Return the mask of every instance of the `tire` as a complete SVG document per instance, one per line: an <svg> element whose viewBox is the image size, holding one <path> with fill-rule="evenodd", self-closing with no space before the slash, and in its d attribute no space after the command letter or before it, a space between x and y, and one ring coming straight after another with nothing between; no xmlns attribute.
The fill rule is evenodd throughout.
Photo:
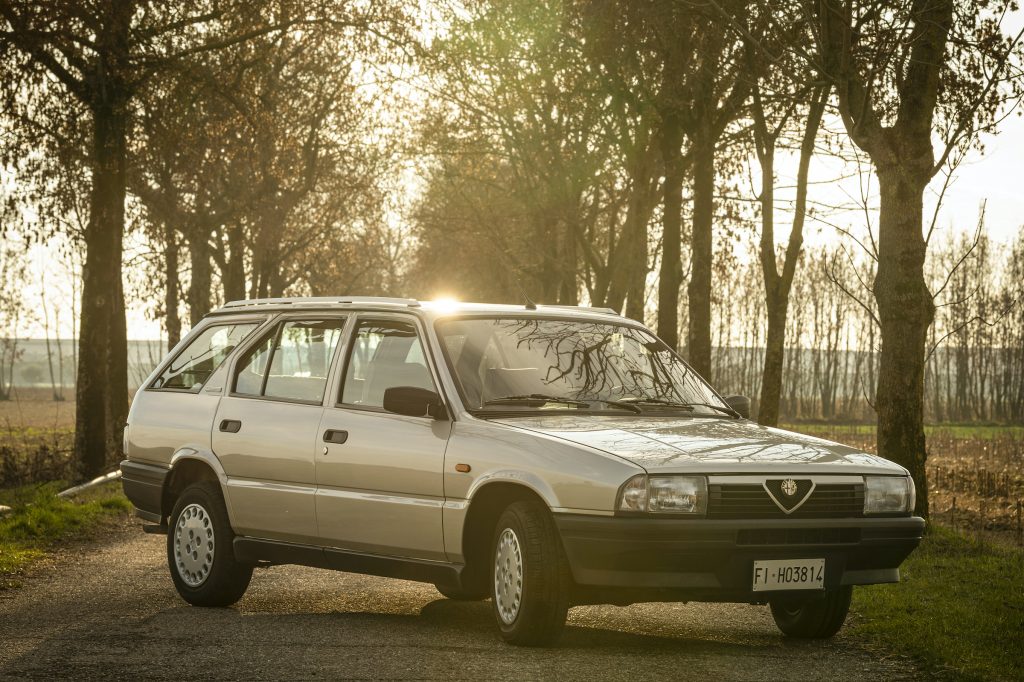
<svg viewBox="0 0 1024 682"><path fill-rule="evenodd" d="M203 481L188 485L175 503L169 522L167 541L168 564L173 582L178 592L185 601L195 606L222 607L234 604L244 595L252 576L253 566L235 562L232 544L234 538L219 485L215 482Z"/></svg>
<svg viewBox="0 0 1024 682"><path fill-rule="evenodd" d="M504 512L496 525L492 546L490 580L493 613L501 635L509 643L525 646L545 646L555 643L564 629L569 604L570 578L568 566L554 522L547 507L538 502L522 501L511 504Z"/></svg>
<svg viewBox="0 0 1024 682"><path fill-rule="evenodd" d="M473 590L453 587L447 585L435 584L435 588L447 599L457 601L481 601L488 598L489 594L486 589L480 590Z"/></svg>
<svg viewBox="0 0 1024 682"><path fill-rule="evenodd" d="M790 637L806 639L821 639L833 637L843 626L849 610L852 594L852 586L846 586L835 590L828 590L824 594L813 597L797 599L791 598L781 598L770 601L771 611L776 624L783 633Z"/></svg>

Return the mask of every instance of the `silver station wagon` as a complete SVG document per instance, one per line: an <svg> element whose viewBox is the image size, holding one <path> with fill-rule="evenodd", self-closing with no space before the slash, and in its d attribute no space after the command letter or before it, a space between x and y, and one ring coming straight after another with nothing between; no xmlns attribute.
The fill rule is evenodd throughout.
<svg viewBox="0 0 1024 682"><path fill-rule="evenodd" d="M576 307L491 305L403 299L338 297L231 302L204 319L162 362L135 397L125 435L124 488L150 532L166 533L169 568L176 590L196 606L227 606L242 598L256 566L294 564L428 582L448 599L490 600L500 636L515 644L546 645L558 638L571 605L652 601L719 601L769 605L777 625L789 637L831 637L845 621L853 586L899 581L898 567L920 541L925 522L913 515L915 490L906 470L888 461L839 444L758 425L748 419L748 399L721 396L648 329L609 310Z"/></svg>

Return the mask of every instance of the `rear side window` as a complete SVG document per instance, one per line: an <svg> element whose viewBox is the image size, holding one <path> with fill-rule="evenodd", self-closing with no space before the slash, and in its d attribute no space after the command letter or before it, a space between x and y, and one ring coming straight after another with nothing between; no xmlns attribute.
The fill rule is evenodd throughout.
<svg viewBox="0 0 1024 682"><path fill-rule="evenodd" d="M281 323L240 359L236 373L234 393L239 395L315 403L322 402L332 358L340 341L345 319L336 318L324 320L293 320Z"/></svg>
<svg viewBox="0 0 1024 682"><path fill-rule="evenodd" d="M174 359L153 383L150 388L198 392L213 373L240 342L259 326L259 322L247 322L238 324L210 326L198 334Z"/></svg>

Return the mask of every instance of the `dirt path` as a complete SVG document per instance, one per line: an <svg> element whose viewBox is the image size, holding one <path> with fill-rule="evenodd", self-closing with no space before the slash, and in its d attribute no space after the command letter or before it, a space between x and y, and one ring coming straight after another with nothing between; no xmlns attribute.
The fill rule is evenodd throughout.
<svg viewBox="0 0 1024 682"><path fill-rule="evenodd" d="M345 678L544 679L679 679L894 680L914 677L906 662L866 652L847 634L827 642L790 642L779 635L766 608L749 606L652 604L627 607L583 607L571 610L569 628L557 649L519 649L502 644L492 631L490 603L461 603L445 600L429 585L291 567L258 570L247 595L232 609L200 609L187 606L175 594L164 562L163 537L142 534L134 524L115 525L97 545L61 552L53 563L31 576L22 588L0 593L0 678L129 679L333 679Z"/></svg>

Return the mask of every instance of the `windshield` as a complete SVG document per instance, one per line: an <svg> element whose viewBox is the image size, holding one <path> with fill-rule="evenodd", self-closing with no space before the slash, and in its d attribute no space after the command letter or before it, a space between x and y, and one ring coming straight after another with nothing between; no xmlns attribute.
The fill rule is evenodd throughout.
<svg viewBox="0 0 1024 682"><path fill-rule="evenodd" d="M668 410L720 415L729 410L709 386L686 365L665 344L647 331L628 326L575 320L532 318L459 318L440 321L436 327L453 372L460 386L468 410L629 410L634 412Z"/></svg>

